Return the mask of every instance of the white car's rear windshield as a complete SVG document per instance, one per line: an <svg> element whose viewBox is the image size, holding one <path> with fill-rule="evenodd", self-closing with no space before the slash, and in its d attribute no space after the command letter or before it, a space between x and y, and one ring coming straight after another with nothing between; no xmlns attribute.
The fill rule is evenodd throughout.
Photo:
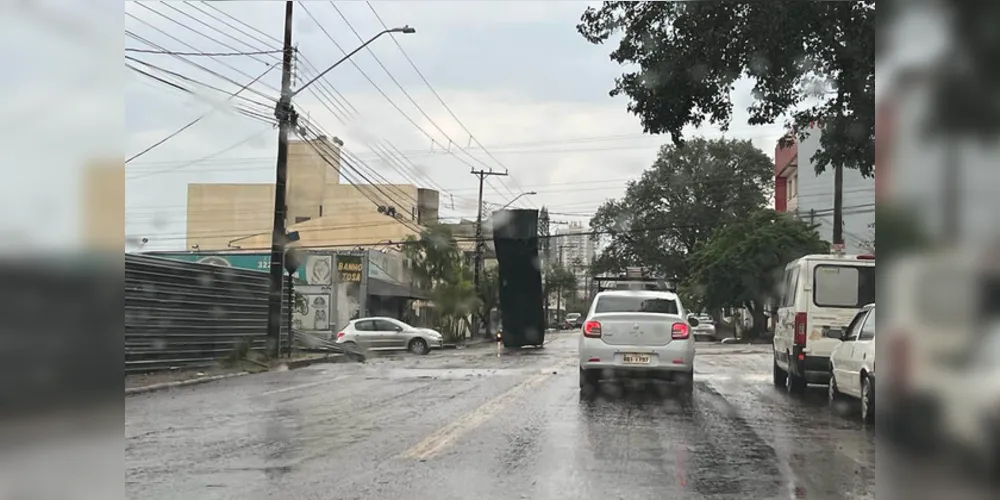
<svg viewBox="0 0 1000 500"><path fill-rule="evenodd" d="M610 313L648 313L669 314L674 315L679 314L679 307L677 301L670 299L635 296L626 296L611 295L598 298L595 310L595 314Z"/></svg>
<svg viewBox="0 0 1000 500"><path fill-rule="evenodd" d="M875 268L858 266L821 264L816 266L814 274L814 304L819 307L842 308L859 308L875 302Z"/></svg>

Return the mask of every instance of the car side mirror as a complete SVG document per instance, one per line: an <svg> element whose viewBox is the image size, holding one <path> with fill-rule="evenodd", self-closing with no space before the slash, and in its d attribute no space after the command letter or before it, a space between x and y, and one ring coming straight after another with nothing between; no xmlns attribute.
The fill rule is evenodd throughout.
<svg viewBox="0 0 1000 500"><path fill-rule="evenodd" d="M690 316L688 318L688 323L689 323L691 327L698 327L700 324L700 319L699 321L696 317Z"/></svg>

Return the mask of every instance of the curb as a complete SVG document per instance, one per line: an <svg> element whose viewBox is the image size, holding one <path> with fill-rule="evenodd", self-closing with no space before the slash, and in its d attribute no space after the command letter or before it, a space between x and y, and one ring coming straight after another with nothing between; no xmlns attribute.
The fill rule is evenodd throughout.
<svg viewBox="0 0 1000 500"><path fill-rule="evenodd" d="M334 354L318 358L311 358L299 360L294 360L280 365L279 368L284 367L290 370L294 370L303 368L317 364L330 364L345 363L349 361L349 357L347 355L339 354Z"/></svg>
<svg viewBox="0 0 1000 500"><path fill-rule="evenodd" d="M197 385L249 375L251 372L239 372L239 373L199 378L180 381L163 383L140 387L130 388L125 389L125 396L139 395L159 391Z"/></svg>
<svg viewBox="0 0 1000 500"><path fill-rule="evenodd" d="M125 389L125 396L131 396L197 385L239 377L251 375L251 372L239 372L237 373L197 378L179 381L163 383ZM291 361L268 371L272 371L283 366L289 370L293 370L307 367L312 365L326 363L343 363L349 361L347 356L338 354L324 357Z"/></svg>

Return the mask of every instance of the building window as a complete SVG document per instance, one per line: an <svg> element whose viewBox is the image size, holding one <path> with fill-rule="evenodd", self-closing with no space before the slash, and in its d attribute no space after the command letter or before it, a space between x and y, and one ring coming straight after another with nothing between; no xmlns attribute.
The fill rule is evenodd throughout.
<svg viewBox="0 0 1000 500"><path fill-rule="evenodd" d="M790 200L794 199L797 195L797 175L792 175L794 176L788 177L787 188L787 199Z"/></svg>

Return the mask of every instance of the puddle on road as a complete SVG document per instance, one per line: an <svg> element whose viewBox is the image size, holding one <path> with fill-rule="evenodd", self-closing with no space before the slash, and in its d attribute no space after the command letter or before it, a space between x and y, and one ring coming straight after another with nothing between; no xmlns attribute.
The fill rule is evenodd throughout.
<svg viewBox="0 0 1000 500"><path fill-rule="evenodd" d="M514 368L492 369L467 369L463 368L449 369L434 368L420 369L395 368L379 370L375 376L388 379L433 379L437 380L446 379L472 379L486 377L503 377L533 375L541 373L550 373L557 370L551 369L528 368L520 369Z"/></svg>

